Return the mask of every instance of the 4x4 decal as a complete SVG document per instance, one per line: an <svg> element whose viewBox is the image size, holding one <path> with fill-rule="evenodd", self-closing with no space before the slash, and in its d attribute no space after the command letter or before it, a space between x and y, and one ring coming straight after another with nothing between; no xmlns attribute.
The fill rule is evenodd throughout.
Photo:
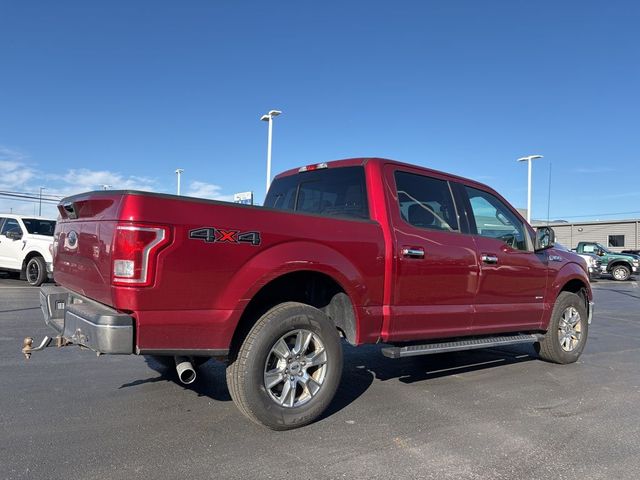
<svg viewBox="0 0 640 480"><path fill-rule="evenodd" d="M238 230L229 230L210 227L205 227L201 228L195 229L189 231L189 239L202 240L207 243L229 243L238 244L243 243L250 244L254 246L260 245L261 241L261 233L256 231L242 232Z"/></svg>

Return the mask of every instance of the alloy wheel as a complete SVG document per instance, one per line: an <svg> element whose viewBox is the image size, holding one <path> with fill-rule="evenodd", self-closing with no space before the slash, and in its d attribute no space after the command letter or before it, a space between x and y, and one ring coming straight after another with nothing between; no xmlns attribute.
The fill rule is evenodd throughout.
<svg viewBox="0 0 640 480"><path fill-rule="evenodd" d="M291 408L300 406L311 400L322 388L327 371L327 365L328 357L323 343L319 336L309 330L299 329L288 332L279 338L271 348L266 360L263 378L265 387L271 399L281 406Z"/></svg>
<svg viewBox="0 0 640 480"><path fill-rule="evenodd" d="M563 311L558 328L558 336L561 348L566 352L571 352L579 345L582 335L582 319L576 307L570 306Z"/></svg>

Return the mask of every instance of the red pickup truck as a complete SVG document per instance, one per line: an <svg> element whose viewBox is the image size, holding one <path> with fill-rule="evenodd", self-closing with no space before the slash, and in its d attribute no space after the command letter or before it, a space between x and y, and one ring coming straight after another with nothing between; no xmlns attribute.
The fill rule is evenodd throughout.
<svg viewBox="0 0 640 480"><path fill-rule="evenodd" d="M495 191L480 183L436 171L384 159L369 158L320 163L285 172L276 177L262 207L135 191L95 191L63 199L53 245L55 285L41 287L41 303L46 323L59 332L55 339L45 338L38 347L26 338L23 351L27 355L46 346L77 344L105 354L130 354L174 357L181 381L193 381L198 363L212 357L226 360L229 392L240 410L250 419L274 429L289 429L307 424L319 416L333 398L342 374L341 336L350 344L385 343L380 352L391 358L524 343L533 343L542 358L559 363L575 362L583 351L593 310L592 294L584 260L573 253L553 248L553 230L542 227L536 231Z"/></svg>

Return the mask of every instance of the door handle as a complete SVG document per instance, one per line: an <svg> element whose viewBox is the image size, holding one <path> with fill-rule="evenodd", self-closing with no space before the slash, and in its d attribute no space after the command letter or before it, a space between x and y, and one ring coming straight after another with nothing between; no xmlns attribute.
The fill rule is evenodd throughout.
<svg viewBox="0 0 640 480"><path fill-rule="evenodd" d="M425 254L425 252L423 248L417 248L406 247L402 248L401 252L404 257L415 258L424 258Z"/></svg>
<svg viewBox="0 0 640 480"><path fill-rule="evenodd" d="M492 254L483 254L485 253L481 254L481 259L483 263L490 264L497 264L498 262L498 258L496 255Z"/></svg>

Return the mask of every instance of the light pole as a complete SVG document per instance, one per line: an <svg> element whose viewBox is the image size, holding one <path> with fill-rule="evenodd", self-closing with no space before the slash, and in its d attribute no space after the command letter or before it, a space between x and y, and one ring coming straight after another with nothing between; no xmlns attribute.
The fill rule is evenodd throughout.
<svg viewBox="0 0 640 480"><path fill-rule="evenodd" d="M528 165L528 183L527 204L527 220L530 224L531 220L531 195L532 173L532 160L543 158L543 155L531 155L522 157L517 160L519 162L527 161Z"/></svg>
<svg viewBox="0 0 640 480"><path fill-rule="evenodd" d="M273 118L281 114L283 112L276 110L270 110L267 114L263 115L260 119L268 122L268 134L267 157L267 165L266 188L267 193L269 188L271 179L271 162L272 140Z"/></svg>
<svg viewBox="0 0 640 480"><path fill-rule="evenodd" d="M111 188L113 186L108 184L107 184L103 184L101 185L103 190L107 190Z"/></svg>
<svg viewBox="0 0 640 480"><path fill-rule="evenodd" d="M175 172L177 176L177 194L178 196L182 193L180 193L181 181L181 175L184 171L184 169L181 169L179 168L175 170Z"/></svg>
<svg viewBox="0 0 640 480"><path fill-rule="evenodd" d="M42 197L42 191L46 189L45 187L40 187L39 190L39 212L38 216L41 216Z"/></svg>

